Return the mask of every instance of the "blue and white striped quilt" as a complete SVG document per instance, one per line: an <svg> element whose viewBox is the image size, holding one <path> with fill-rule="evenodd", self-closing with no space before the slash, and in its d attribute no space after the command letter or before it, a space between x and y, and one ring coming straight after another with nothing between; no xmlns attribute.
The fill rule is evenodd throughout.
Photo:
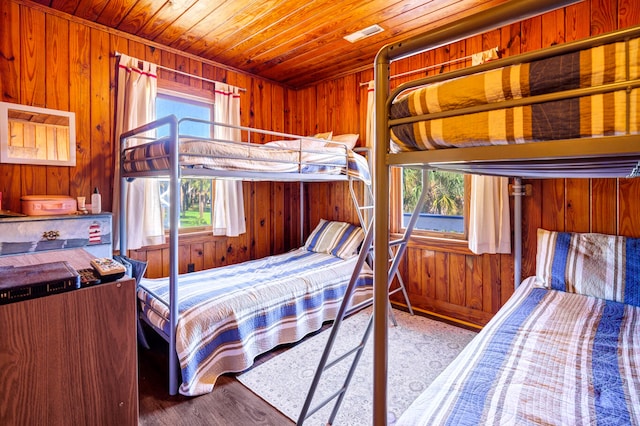
<svg viewBox="0 0 640 426"><path fill-rule="evenodd" d="M183 395L197 395L210 392L219 376L228 372L240 372L251 366L255 357L281 344L298 341L308 333L318 330L325 321L334 319L358 257L345 260L328 254L311 252L301 248L284 254L214 269L181 275L179 279L178 297L180 301L176 345L182 373L182 383L179 390ZM142 313L148 322L165 333L169 334L169 279L142 279L138 292ZM352 300L355 304L372 296L372 275L369 268L364 267Z"/></svg>
<svg viewBox="0 0 640 426"><path fill-rule="evenodd" d="M640 307L588 296L534 287L531 278L524 282L500 311L451 364L414 402L398 421L397 425L504 425L527 424L564 425L640 425Z"/></svg>

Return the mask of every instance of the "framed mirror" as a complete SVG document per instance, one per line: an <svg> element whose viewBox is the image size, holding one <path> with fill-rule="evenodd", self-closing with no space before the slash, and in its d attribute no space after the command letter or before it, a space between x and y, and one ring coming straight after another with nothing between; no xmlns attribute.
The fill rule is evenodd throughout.
<svg viewBox="0 0 640 426"><path fill-rule="evenodd" d="M67 166L76 166L75 113L11 103L0 102L0 162L5 163L46 165Z"/></svg>

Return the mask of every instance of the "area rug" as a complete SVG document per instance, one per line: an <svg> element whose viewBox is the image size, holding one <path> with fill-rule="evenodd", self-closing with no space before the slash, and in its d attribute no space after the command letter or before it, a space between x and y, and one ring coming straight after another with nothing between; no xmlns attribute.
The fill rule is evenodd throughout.
<svg viewBox="0 0 640 426"><path fill-rule="evenodd" d="M389 325L388 366L388 424L392 425L411 403L457 355L476 334L472 331L394 309L398 326ZM248 371L237 376L238 380L293 421L297 421L330 332L325 330ZM372 424L373 384L373 333L369 338L333 425L338 426L358 426ZM361 340L371 313L371 307L348 318L342 323L330 357L330 361L354 348ZM324 372L311 405L312 409L341 388L353 359L352 355ZM304 424L309 426L326 425L334 404L334 400L307 419Z"/></svg>

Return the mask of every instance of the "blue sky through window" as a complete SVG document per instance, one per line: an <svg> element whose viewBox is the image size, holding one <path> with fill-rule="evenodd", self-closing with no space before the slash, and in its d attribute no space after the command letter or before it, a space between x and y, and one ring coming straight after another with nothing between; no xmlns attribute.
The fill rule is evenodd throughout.
<svg viewBox="0 0 640 426"><path fill-rule="evenodd" d="M156 100L156 114L157 118L161 118L173 114L179 119L186 118L186 117L200 119L207 121L212 121L212 110L211 105L178 99L174 97L166 96L159 94ZM191 122L185 122L180 124L180 134L186 135L206 137L210 136L209 131L210 126L203 124ZM168 127L164 127L158 130L158 137L168 136Z"/></svg>

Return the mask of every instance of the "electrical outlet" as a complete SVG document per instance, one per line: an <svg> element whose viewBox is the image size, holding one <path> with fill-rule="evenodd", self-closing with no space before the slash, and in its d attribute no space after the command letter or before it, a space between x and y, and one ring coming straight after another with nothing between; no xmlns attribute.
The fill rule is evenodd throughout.
<svg viewBox="0 0 640 426"><path fill-rule="evenodd" d="M195 270L195 265L193 263L189 263L188 266L188 271L187 271L188 273L196 271Z"/></svg>

